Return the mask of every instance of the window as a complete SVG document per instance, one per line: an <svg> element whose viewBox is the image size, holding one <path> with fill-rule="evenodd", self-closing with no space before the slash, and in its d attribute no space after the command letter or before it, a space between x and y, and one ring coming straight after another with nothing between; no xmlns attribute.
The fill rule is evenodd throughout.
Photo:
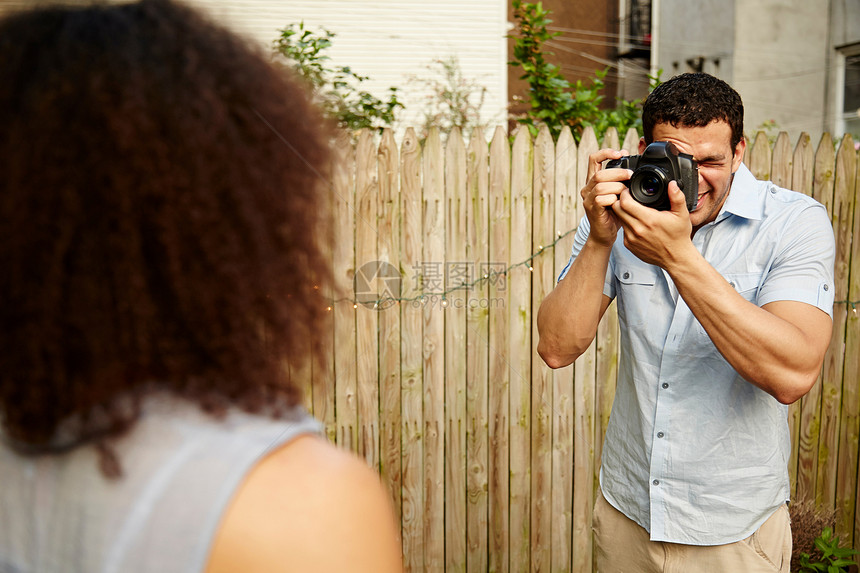
<svg viewBox="0 0 860 573"><path fill-rule="evenodd" d="M854 45L841 51L842 61L840 77L842 84L840 92L841 104L838 108L841 113L841 132L851 133L856 140L860 135L860 45Z"/></svg>

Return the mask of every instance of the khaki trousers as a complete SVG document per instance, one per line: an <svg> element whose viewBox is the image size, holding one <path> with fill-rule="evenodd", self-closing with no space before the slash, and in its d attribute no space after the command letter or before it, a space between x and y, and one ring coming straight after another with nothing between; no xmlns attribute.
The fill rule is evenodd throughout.
<svg viewBox="0 0 860 573"><path fill-rule="evenodd" d="M598 573L760 573L789 573L792 545L789 513L787 506L783 505L749 538L731 544L716 546L697 546L651 541L648 532L610 505L599 492L595 503L593 522L595 538L595 559Z"/></svg>

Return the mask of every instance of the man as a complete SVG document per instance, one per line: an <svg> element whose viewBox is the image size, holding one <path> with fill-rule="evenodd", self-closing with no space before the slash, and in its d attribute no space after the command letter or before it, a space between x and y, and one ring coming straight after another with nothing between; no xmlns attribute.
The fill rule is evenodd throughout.
<svg viewBox="0 0 860 573"><path fill-rule="evenodd" d="M676 182L669 183L670 210L656 210L637 203L625 185L633 172L622 168L600 169L604 160L621 158L622 152L604 149L589 156L589 178L581 193L586 213L576 233L571 260L538 311L539 355L552 368L567 366L587 349L610 302L616 298L621 329L620 360L616 395L604 444L598 497L594 509L595 557L600 572L789 571L791 533L786 503L789 499L787 406L807 393L816 381L832 331L834 237L826 209L809 197L756 180L744 165L743 108L739 95L726 83L706 74L684 74L659 85L643 106L644 137L639 144L640 155L652 141L668 141L698 162L698 199L691 213Z"/></svg>

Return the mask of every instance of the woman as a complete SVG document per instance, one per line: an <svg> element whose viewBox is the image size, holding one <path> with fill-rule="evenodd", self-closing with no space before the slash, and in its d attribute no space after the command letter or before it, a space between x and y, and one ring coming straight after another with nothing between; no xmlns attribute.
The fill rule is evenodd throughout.
<svg viewBox="0 0 860 573"><path fill-rule="evenodd" d="M400 571L399 539L386 495L375 473L360 461L324 441L318 424L299 406L300 380L289 376L320 356L326 303L316 295L330 280L324 255L327 129L296 83L244 41L183 6L167 0L145 0L140 3L80 8L47 8L13 15L0 22L0 270L0 482L0 569L24 572L77 571L366 571Z"/></svg>

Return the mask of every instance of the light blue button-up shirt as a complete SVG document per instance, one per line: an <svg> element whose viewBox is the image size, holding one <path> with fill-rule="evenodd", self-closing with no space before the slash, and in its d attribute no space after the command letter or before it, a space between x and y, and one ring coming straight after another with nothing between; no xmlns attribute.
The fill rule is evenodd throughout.
<svg viewBox="0 0 860 573"><path fill-rule="evenodd" d="M604 444L600 480L606 501L650 532L651 540L698 545L717 545L738 541L751 535L790 496L787 463L791 451L786 406L742 378L722 357L663 269L644 263L624 247L622 230L612 249L603 293L616 300L621 332L617 389ZM716 220L698 229L692 241L701 254L745 299L759 306L778 300L800 301L817 307L832 316L833 295L834 235L825 207L809 197L758 181L743 164L734 176L731 191ZM588 237L589 223L584 217L576 233L571 261L578 255ZM570 262L558 279L566 275Z"/></svg>

